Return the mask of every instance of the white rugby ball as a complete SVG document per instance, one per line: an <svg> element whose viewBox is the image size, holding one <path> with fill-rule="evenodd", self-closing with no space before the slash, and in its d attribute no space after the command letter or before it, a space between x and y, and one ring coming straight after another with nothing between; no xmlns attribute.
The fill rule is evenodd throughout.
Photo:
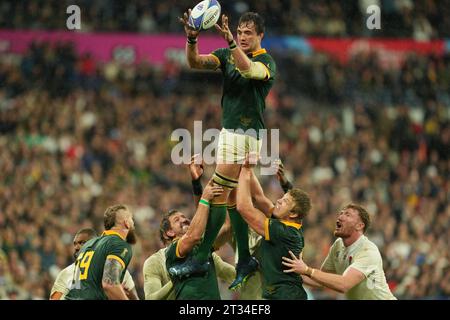
<svg viewBox="0 0 450 320"><path fill-rule="evenodd" d="M214 26L217 22L220 16L221 10L221 6L217 0L205 0L200 2L193 8L189 17L189 25L196 30L205 30L210 28Z"/></svg>

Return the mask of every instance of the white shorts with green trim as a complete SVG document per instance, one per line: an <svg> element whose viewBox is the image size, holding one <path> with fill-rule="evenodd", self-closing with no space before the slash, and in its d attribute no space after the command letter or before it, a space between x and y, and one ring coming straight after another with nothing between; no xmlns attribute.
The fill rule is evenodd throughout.
<svg viewBox="0 0 450 320"><path fill-rule="evenodd" d="M240 163L242 164L245 159L247 153L255 152L259 155L261 150L262 144L262 140L252 136L236 133L223 128L220 133L219 137L217 153L217 164L229 164Z"/></svg>

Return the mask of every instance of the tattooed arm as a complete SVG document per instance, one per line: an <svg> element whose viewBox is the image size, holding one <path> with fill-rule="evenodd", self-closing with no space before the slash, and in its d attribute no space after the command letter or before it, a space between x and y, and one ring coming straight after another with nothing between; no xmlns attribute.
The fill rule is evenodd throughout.
<svg viewBox="0 0 450 320"><path fill-rule="evenodd" d="M123 269L122 265L117 259L107 258L104 267L102 282L103 289L109 300L129 300L121 284L120 277Z"/></svg>
<svg viewBox="0 0 450 320"><path fill-rule="evenodd" d="M198 51L197 41L199 33L199 31L193 30L189 23L189 16L191 13L191 9L189 9L188 12L185 12L182 17L179 18L179 23L183 24L186 35L188 38L186 45L186 55L188 63L191 68L197 69L216 70L220 65L220 60L212 54L206 55L200 55Z"/></svg>
<svg viewBox="0 0 450 320"><path fill-rule="evenodd" d="M189 66L192 68L196 69L211 70L215 70L220 67L220 61L215 55L211 54L206 55L202 55L198 53L198 48L197 44L192 44L186 43L186 54Z"/></svg>

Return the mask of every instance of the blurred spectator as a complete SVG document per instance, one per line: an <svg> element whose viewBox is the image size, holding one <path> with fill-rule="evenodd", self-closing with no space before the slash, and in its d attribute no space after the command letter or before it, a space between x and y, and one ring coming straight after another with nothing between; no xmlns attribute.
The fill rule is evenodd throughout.
<svg viewBox="0 0 450 320"><path fill-rule="evenodd" d="M238 17L245 11L255 11L265 17L268 32L275 34L298 34L306 36L338 36L413 37L419 40L450 37L450 0L444 0L360 0L344 1L322 0L284 0L280 1L258 0L228 0L221 1L222 11L230 16L232 25L236 25ZM0 28L17 29L66 29L66 9L68 5L77 4L81 10L82 31L126 31L152 33L157 32L181 32L181 27L177 20L182 13L194 6L196 2L191 0L171 0L161 1L131 0L127 1L111 0L107 1L97 0L60 1L56 0L38 1L18 1L6 0L0 6ZM378 5L381 9L382 28L378 30L367 30L365 21L368 17L367 8L371 5Z"/></svg>

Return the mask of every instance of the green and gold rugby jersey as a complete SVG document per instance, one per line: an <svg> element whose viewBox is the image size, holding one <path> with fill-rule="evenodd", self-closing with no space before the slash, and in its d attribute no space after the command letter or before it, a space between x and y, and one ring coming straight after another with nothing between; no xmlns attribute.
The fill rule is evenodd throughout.
<svg viewBox="0 0 450 320"><path fill-rule="evenodd" d="M78 256L74 273L73 283L71 289L64 299L71 300L106 300L108 299L102 288L103 271L106 260L110 258L119 261L123 268L120 281L123 282L127 267L132 257L132 247L117 232L110 230L106 230L101 236L90 240L84 244Z"/></svg>
<svg viewBox="0 0 450 320"><path fill-rule="evenodd" d="M241 129L245 131L249 129L254 129L258 134L258 130L266 128L263 117L265 106L265 99L274 83L276 72L276 65L272 57L263 49L258 50L250 54L250 59L255 62L260 62L266 67L269 74L269 78L264 80L257 80L245 78L241 75L237 69L231 54L231 50L227 48L220 48L211 53L213 56L217 57L220 62L220 68L224 76L223 85L223 93L221 102L222 108L222 127L226 129Z"/></svg>
<svg viewBox="0 0 450 320"><path fill-rule="evenodd" d="M175 292L175 300L221 300L216 273L214 261L211 254L209 256L210 267L206 275L200 276L190 276L184 279L172 278L172 280ZM166 268L168 271L170 267L184 262L191 257L194 256L198 249L196 245L191 252L186 257L180 258L178 252L178 244L179 240L175 240L169 247L166 253Z"/></svg>
<svg viewBox="0 0 450 320"><path fill-rule="evenodd" d="M289 250L293 252L298 257L304 246L304 239L301 224L276 219L268 218L265 222L265 237L261 243L260 258L263 283L263 299L288 300L307 299L307 295L302 285L302 281L301 276L296 273L287 273L283 272L286 268L282 263L282 257L290 257Z"/></svg>

